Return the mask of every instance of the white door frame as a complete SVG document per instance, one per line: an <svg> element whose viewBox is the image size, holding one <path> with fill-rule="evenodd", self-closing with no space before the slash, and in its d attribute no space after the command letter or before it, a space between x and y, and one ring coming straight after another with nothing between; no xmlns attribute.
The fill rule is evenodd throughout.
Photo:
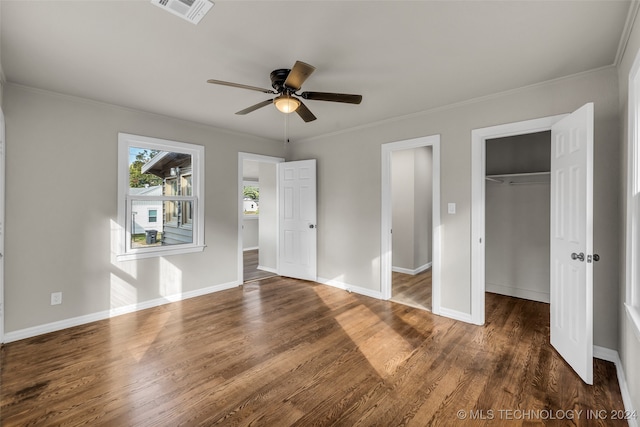
<svg viewBox="0 0 640 427"><path fill-rule="evenodd" d="M471 237L471 322L478 325L483 325L485 321L485 188L486 162L486 140L490 139L534 133L551 130L552 125L569 114L562 114L547 117L472 130L471 152L472 156L471 175L472 182Z"/></svg>
<svg viewBox="0 0 640 427"><path fill-rule="evenodd" d="M238 265L237 276L238 285L242 285L244 281L243 262L243 228L244 212L243 208L244 172L244 161L247 160L268 163L277 164L285 161L284 158L255 154L251 153L239 152L238 155L238 217L238 242L237 265Z"/></svg>
<svg viewBox="0 0 640 427"><path fill-rule="evenodd" d="M4 315L5 309L4 302L4 252L5 246L4 242L5 228L5 181L6 177L5 168L6 164L5 157L6 150L5 135L5 118L4 113L0 107L0 344L4 343Z"/></svg>
<svg viewBox="0 0 640 427"><path fill-rule="evenodd" d="M381 254L380 258L381 274L381 290L382 298L386 300L390 299L392 295L392 238L391 234L392 222L391 184L392 152L401 150L431 146L433 151L432 172L432 197L433 201L432 226L432 312L440 315L440 283L441 249L440 226L440 135L428 136L388 143L381 145L382 174L381 215Z"/></svg>

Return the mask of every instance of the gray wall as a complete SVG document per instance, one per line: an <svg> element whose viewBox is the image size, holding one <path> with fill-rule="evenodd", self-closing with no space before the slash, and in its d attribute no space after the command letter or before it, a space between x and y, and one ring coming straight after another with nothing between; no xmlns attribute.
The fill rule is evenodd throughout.
<svg viewBox="0 0 640 427"><path fill-rule="evenodd" d="M165 297L170 294L237 282L238 221L237 168L238 151L283 156L282 143L218 130L211 127L9 84L5 87L4 104L7 126L6 223L5 327L8 332ZM117 136L119 131L204 145L206 153L205 251L197 253L123 262L116 262L112 233L117 234ZM50 306L50 292L63 291L63 305Z"/></svg>
<svg viewBox="0 0 640 427"><path fill-rule="evenodd" d="M486 260L485 283L486 291L549 303L550 283L550 189L549 176L532 178L531 183L510 184L510 180L500 183L486 180L485 205L485 252ZM540 172L548 172L550 168L550 132L539 133L488 140L486 144L486 175Z"/></svg>
<svg viewBox="0 0 640 427"><path fill-rule="evenodd" d="M432 162L431 147L421 147L419 148L395 151L392 154L392 188L393 258L392 262L394 269L409 270L416 270L431 262L432 232Z"/></svg>
<svg viewBox="0 0 640 427"><path fill-rule="evenodd" d="M627 150L628 138L628 82L630 69L636 57L640 51L640 23L636 18L624 55L618 68L619 84L620 116L620 130L621 136L619 149L622 154L619 164L612 163L610 168L618 168L622 171L617 184L620 206L619 221L622 226L619 233L619 247L621 255L619 259L619 279L618 283L620 288L618 303L620 328L619 333L619 353L626 376L628 386L634 408L640 411L640 365L638 361L640 353L640 340L634 335L632 322L627 316L624 306L626 285L625 261L626 255L625 245L627 232L626 227L627 170L628 154Z"/></svg>
<svg viewBox="0 0 640 427"><path fill-rule="evenodd" d="M613 349L617 348L619 303L618 298L619 215L618 194L611 190L619 185L619 138L617 76L616 68L608 68L576 76L402 118L396 118L350 131L292 143L291 159L318 158L318 277L330 279L338 277L351 286L380 291L380 252L381 144L435 134L441 134L441 229L442 240L441 307L470 314L471 292L470 259L471 159L471 130L480 128L570 112L591 101L595 102L595 210L594 215L595 245L602 258L594 273L594 344ZM451 202L457 203L457 214L447 214L447 205Z"/></svg>
<svg viewBox="0 0 640 427"><path fill-rule="evenodd" d="M259 228L259 266L273 271L277 269L277 239L278 235L277 230L277 180L276 165L264 162L260 162L259 166L260 182L260 205Z"/></svg>

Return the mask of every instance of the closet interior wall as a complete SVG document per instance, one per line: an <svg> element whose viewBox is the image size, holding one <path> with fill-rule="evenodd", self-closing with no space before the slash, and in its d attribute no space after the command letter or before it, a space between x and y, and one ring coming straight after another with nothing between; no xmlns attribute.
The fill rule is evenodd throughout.
<svg viewBox="0 0 640 427"><path fill-rule="evenodd" d="M486 187L485 198L486 274L485 279L486 291L506 295L549 303L550 275L550 131L531 134L486 140Z"/></svg>

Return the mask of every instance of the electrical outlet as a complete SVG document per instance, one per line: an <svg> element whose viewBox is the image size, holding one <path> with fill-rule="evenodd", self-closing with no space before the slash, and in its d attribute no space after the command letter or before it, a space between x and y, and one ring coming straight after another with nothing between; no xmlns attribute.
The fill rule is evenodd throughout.
<svg viewBox="0 0 640 427"><path fill-rule="evenodd" d="M58 305L62 303L62 292L55 292L51 293L51 305Z"/></svg>

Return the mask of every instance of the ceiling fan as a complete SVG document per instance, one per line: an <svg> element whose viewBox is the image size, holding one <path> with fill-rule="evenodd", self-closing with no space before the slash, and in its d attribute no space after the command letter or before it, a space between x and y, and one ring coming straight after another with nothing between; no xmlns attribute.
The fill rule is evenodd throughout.
<svg viewBox="0 0 640 427"><path fill-rule="evenodd" d="M278 69L271 72L270 77L273 89L264 89L259 87L211 79L206 81L209 83L240 88L278 95L274 98L259 103L237 112L235 114L244 115L273 103L279 111L289 114L295 111L306 123L317 119L314 115L298 97L305 99L312 100L359 104L362 100L362 96L349 94L321 92L306 92L297 93L306 79L313 73L315 67L300 61L296 61L292 69Z"/></svg>

